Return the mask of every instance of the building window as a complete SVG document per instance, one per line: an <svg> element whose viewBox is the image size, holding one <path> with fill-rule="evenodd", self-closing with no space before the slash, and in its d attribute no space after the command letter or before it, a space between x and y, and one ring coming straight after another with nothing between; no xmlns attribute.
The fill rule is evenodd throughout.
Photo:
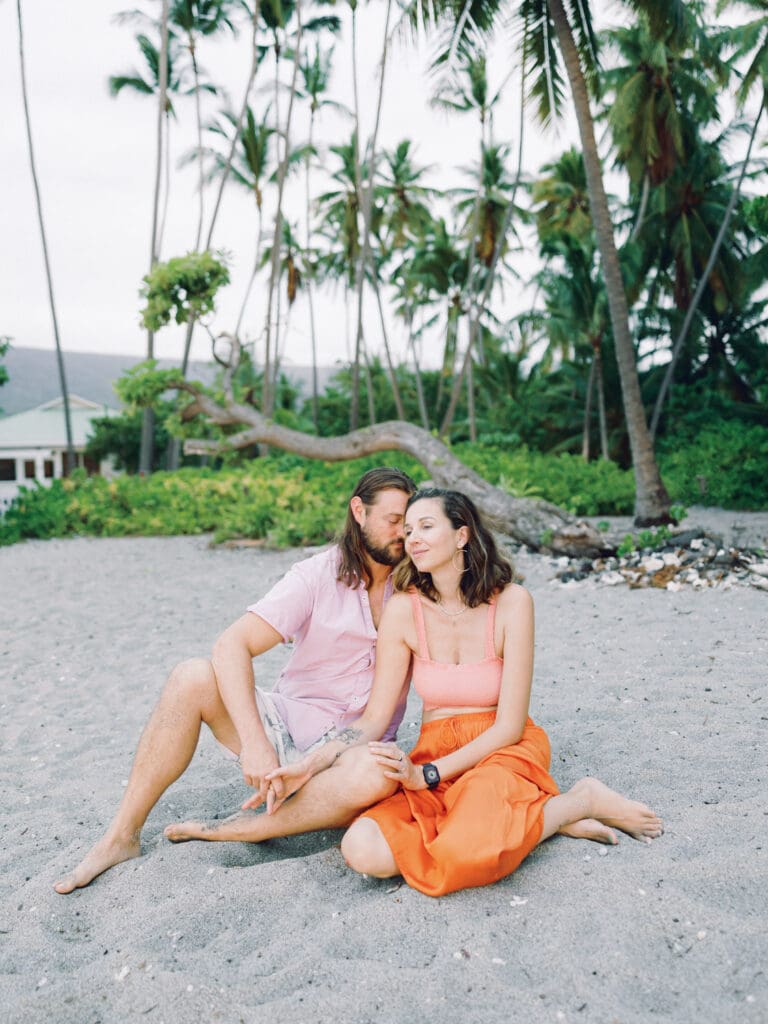
<svg viewBox="0 0 768 1024"><path fill-rule="evenodd" d="M54 476L54 464L53 460L47 459L44 462L44 479L52 479Z"/></svg>
<svg viewBox="0 0 768 1024"><path fill-rule="evenodd" d="M16 481L16 463L14 459L0 459L0 481Z"/></svg>
<svg viewBox="0 0 768 1024"><path fill-rule="evenodd" d="M24 465L24 475L25 479L34 479L36 474L35 469L35 464L34 460L25 460Z"/></svg>

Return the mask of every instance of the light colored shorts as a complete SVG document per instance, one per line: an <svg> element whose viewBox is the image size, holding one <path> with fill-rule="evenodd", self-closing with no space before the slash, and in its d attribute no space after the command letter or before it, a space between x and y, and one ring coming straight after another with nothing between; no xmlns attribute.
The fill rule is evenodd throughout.
<svg viewBox="0 0 768 1024"><path fill-rule="evenodd" d="M256 687L255 691L258 711L267 737L275 749L281 766L295 762L337 736L339 731L333 726L315 742L303 751L297 748L274 702L271 692ZM239 763L239 756L218 741L222 750L229 759Z"/></svg>

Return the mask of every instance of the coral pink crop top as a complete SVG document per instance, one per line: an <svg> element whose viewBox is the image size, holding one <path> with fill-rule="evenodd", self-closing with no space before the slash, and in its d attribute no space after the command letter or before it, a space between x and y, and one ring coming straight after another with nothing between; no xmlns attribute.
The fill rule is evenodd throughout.
<svg viewBox="0 0 768 1024"><path fill-rule="evenodd" d="M494 707L498 702L502 676L503 660L496 655L494 639L495 613L495 598L489 601L485 640L485 657L479 662L459 664L438 662L429 658L422 604L418 592L413 589L410 593L418 641L418 652L414 657L412 680L415 690L423 701L425 711L430 711L443 707Z"/></svg>

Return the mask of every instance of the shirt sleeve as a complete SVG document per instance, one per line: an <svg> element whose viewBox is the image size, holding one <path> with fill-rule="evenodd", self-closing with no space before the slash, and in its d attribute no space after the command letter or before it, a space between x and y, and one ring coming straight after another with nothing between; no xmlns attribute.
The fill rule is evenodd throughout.
<svg viewBox="0 0 768 1024"><path fill-rule="evenodd" d="M296 563L288 572L263 598L246 609L260 616L282 636L284 642L288 642L300 633L311 616L314 603L314 593L309 581L302 569L301 563Z"/></svg>

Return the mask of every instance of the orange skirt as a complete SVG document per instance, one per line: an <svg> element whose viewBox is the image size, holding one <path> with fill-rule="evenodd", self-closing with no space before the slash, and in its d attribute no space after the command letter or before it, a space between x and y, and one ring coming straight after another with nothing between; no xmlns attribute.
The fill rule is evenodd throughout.
<svg viewBox="0 0 768 1024"><path fill-rule="evenodd" d="M543 824L542 815L545 802L560 791L549 774L550 746L546 733L529 718L520 742L495 751L459 777L439 784L434 790L402 790L363 813L379 825L407 884L430 896L438 896L464 888L489 884L513 872L540 840ZM474 739L494 723L496 711L471 713L425 722L410 757L416 764L426 764L450 753Z"/></svg>

